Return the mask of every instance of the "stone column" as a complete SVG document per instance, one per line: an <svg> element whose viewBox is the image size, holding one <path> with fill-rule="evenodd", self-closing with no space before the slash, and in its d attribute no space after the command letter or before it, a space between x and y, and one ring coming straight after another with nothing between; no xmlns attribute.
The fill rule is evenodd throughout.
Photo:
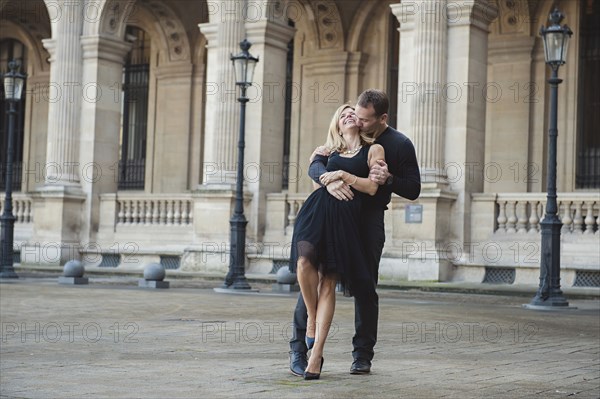
<svg viewBox="0 0 600 399"><path fill-rule="evenodd" d="M249 191L254 194L249 221L248 237L261 242L266 222L266 193L281 192L282 186L285 111L286 75L288 45L296 30L279 21L264 18L259 20L246 22L247 39L252 43L251 54L261 57L255 69L253 86L248 89L250 100L247 111L251 117L246 119L246 131L250 133L251 140L246 140L246 177Z"/></svg>
<svg viewBox="0 0 600 399"><path fill-rule="evenodd" d="M244 22L241 9L238 2L232 2L231 8L223 2L215 15L211 15L211 22L199 24L200 31L204 34L208 41L207 50L206 107L205 133L203 185L225 184L230 186L235 183L236 174L237 146L239 127L239 91L235 84L234 68L230 59L231 53L236 54L240 52L239 43L245 37Z"/></svg>
<svg viewBox="0 0 600 399"><path fill-rule="evenodd" d="M204 104L205 112L202 183L194 192L194 240L184 253L181 263L182 270L215 270L226 271L229 263L230 245L229 241L230 229L229 221L234 209L237 160L237 147L239 136L240 104L237 100L241 92L235 83L234 69L229 56L240 52L239 44L245 36L244 20L242 12L243 2L218 2L213 8L216 12L210 14L210 22L198 25L207 42L206 81L205 85L206 99ZM246 218L250 220L248 206L252 196L244 185L244 211ZM252 133L246 130L246 145L252 140ZM251 231L252 227L248 225L246 231ZM247 111L247 120L252 117ZM254 53L254 47L249 52Z"/></svg>
<svg viewBox="0 0 600 399"><path fill-rule="evenodd" d="M156 68L155 74L156 80L156 109L165 111L156 113L155 120L155 136L152 144L148 146L148 151L153 153L152 160L147 167L146 175L150 187L146 187L146 192L161 193L177 193L186 191L188 184L188 174L182 172L189 168L190 148L190 118L181 116L193 114L191 103L192 93L192 64L188 61L178 61Z"/></svg>
<svg viewBox="0 0 600 399"><path fill-rule="evenodd" d="M49 104L48 131L48 143L46 159L47 164L45 182L45 186L62 186L80 189L80 179L78 170L80 115L82 98L81 93L82 69L82 48L80 42L83 26L83 9L82 4L66 0L57 0L57 5L61 11L60 17L52 20L53 39L42 40L44 45L51 55L51 61L49 96L52 100Z"/></svg>
<svg viewBox="0 0 600 399"><path fill-rule="evenodd" d="M22 175L24 192L31 192L36 190L36 188L44 184L44 167L46 158L47 140L48 102L40 100L47 98L42 96L49 84L49 70L42 72L38 72L34 75L27 78L28 91L26 100L25 123L25 131L29 131L30 135L25 135L23 147L23 156L24 162Z"/></svg>
<svg viewBox="0 0 600 399"><path fill-rule="evenodd" d="M450 189L459 195L452 211L452 239L463 248L465 256L471 251L467 247L470 240L470 221L471 193L479 193L483 191L486 117L486 101L492 94L492 86L487 84L488 69L487 64L489 24L498 16L496 7L483 0L476 0L470 2L458 3L452 8L448 8L448 30L447 77L448 85L444 93L445 102L447 106L447 118L445 122L446 139L445 154L446 166ZM505 117L504 124L512 123Z"/></svg>
<svg viewBox="0 0 600 399"><path fill-rule="evenodd" d="M391 239L386 242L386 253L401 260L383 259L381 269L411 280L443 280L452 278L452 265L461 261L459 257L468 252L470 205L470 194L483 190L482 168L485 138L485 100L479 91L477 96L473 91L474 87L484 88L487 80L487 45L488 25L496 16L496 9L479 0L456 3L428 0L420 2L403 2L399 5L392 5L392 10L401 23L399 94L399 114L407 116L408 120L399 117L399 128L414 140L423 180L421 196L415 203L421 206L421 221L406 222L407 200L395 196L392 200L392 213L387 218L392 220Z"/></svg>
<svg viewBox="0 0 600 399"><path fill-rule="evenodd" d="M235 2L209 1L210 21L198 25L207 42L205 93L206 97L204 104L205 113L202 176L202 184L197 187L194 194L194 241L186 250L182 259L182 270L219 270L226 271L229 261L229 246L230 226L229 221L234 209L237 162L237 147L239 138L240 118L240 104L237 100L241 92L236 85L234 69L230 56L241 52L239 44L245 37L244 2ZM249 219L248 206L251 196L245 184L244 189L244 214ZM246 145L252 138L252 133L246 130ZM247 119L253 117L247 113ZM255 53L252 47L249 52Z"/></svg>
<svg viewBox="0 0 600 399"><path fill-rule="evenodd" d="M538 42L534 44L532 55L532 70L530 80L537 91L533 97L536 101L531 106L531 127L529 130L531 138L528 158L531 163L537 167L538 171L535 175L536 179L529 179L528 184L528 192L545 192L546 188L546 170L545 166L547 162L547 124L548 118L546 113L547 103L545 99L549 97L549 90L547 82L547 75L549 68L545 61L544 49L542 39L538 38ZM561 92L559 87L559 96Z"/></svg>
<svg viewBox="0 0 600 399"><path fill-rule="evenodd" d="M44 185L34 195L34 222L32 239L21 248L21 259L23 264L40 264L60 266L69 260L79 258L80 235L84 202L86 198L80 183L81 164L79 159L80 121L82 98L82 50L80 39L83 28L83 10L82 3L65 0L54 1L54 7L60 10L60 17L51 18L53 37L42 42L51 55L49 96L48 127Z"/></svg>
<svg viewBox="0 0 600 399"><path fill-rule="evenodd" d="M400 48L399 67L398 65L399 72L398 103L397 114L402 117L397 118L397 129L412 138L414 137L412 130L412 108L415 94L417 91L417 87L414 76L414 51L415 17L417 4L411 3L397 3L390 5L391 10L398 20L400 24L400 37L399 44Z"/></svg>
<svg viewBox="0 0 600 399"><path fill-rule="evenodd" d="M91 36L82 36L81 41L83 52L83 101L81 110L81 148L79 157L81 165L81 185L86 196L83 212L81 232L81 240L84 245L90 242L98 242L97 234L100 223L100 194L117 193L119 152L119 135L121 127L121 84L125 57L131 48L131 44L111 37Z"/></svg>
<svg viewBox="0 0 600 399"><path fill-rule="evenodd" d="M443 152L445 129L445 104L441 96L446 79L447 26L446 13L446 0L425 0L419 3L414 22L414 36L413 53L415 66L414 73L414 82L417 86L411 114L412 124L411 134L416 148L417 157L421 166L422 182L427 183L446 183Z"/></svg>
<svg viewBox="0 0 600 399"><path fill-rule="evenodd" d="M421 169L422 187L420 198L413 203L403 198L393 196L390 207L393 211L386 214L386 228L388 237L384 251L387 255L380 264L380 272L412 280L448 280L451 276L451 264L445 256L444 244L449 241L451 207L457 196L448 191L448 184L444 170L444 144L446 112L442 91L447 81L447 34L446 1L426 0L422 1L407 1L389 6L400 23L400 44L398 110L397 128L408 136L413 142ZM407 205L415 205L420 211L420 222L406 217Z"/></svg>

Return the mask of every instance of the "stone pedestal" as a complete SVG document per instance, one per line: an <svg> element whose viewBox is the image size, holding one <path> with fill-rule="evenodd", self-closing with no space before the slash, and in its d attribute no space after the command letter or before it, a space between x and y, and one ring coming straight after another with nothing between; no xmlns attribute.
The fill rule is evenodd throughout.
<svg viewBox="0 0 600 399"><path fill-rule="evenodd" d="M88 278L84 277L67 277L61 276L57 279L59 284L70 285L87 285L89 282Z"/></svg>
<svg viewBox="0 0 600 399"><path fill-rule="evenodd" d="M143 288L151 288L162 289L166 289L170 287L170 283L167 281L152 281L143 279L139 279L138 283L138 287Z"/></svg>
<svg viewBox="0 0 600 399"><path fill-rule="evenodd" d="M63 272L63 276L60 276L58 280L59 284L82 285L88 284L88 278L83 277L85 270L83 263L77 260L71 260L65 264Z"/></svg>
<svg viewBox="0 0 600 399"><path fill-rule="evenodd" d="M33 195L34 217L33 237L21 247L21 264L27 264L60 266L72 259L79 259L79 249L80 245L79 236L79 231L85 198L84 193L79 190L66 188L60 186L54 187L50 186L43 188Z"/></svg>
<svg viewBox="0 0 600 399"><path fill-rule="evenodd" d="M458 195L437 188L434 184L424 184L419 199L413 202L397 197L392 197L391 214L386 215L386 223L388 242L384 250L384 257L380 266L380 275L396 279L444 281L451 279L452 269L452 255L457 244L452 238L450 232L451 228L450 219L451 209ZM406 211L406 205L422 205L422 216L420 224L407 222Z"/></svg>
<svg viewBox="0 0 600 399"><path fill-rule="evenodd" d="M277 284L272 284L272 292L285 293L290 293L299 292L300 288L298 284L283 284L275 283Z"/></svg>
<svg viewBox="0 0 600 399"><path fill-rule="evenodd" d="M295 273L291 273L288 267L284 266L279 269L276 274L277 276L277 283L272 285L272 291L277 292L288 293L301 291L298 283L297 282L297 277Z"/></svg>
<svg viewBox="0 0 600 399"><path fill-rule="evenodd" d="M181 260L181 271L187 271L218 272L218 273L227 272L229 266L230 236L230 221L235 205L235 191L226 185L218 185L206 184L198 187L193 195L194 199L193 206L194 235L193 244L186 248ZM256 242L250 233L252 222L247 225L246 248L246 253L257 252L257 246L250 244ZM244 188L244 212L247 218L252 195Z"/></svg>
<svg viewBox="0 0 600 399"><path fill-rule="evenodd" d="M163 265L159 263L150 263L145 266L143 276L144 274L144 279L139 279L138 286L142 288L152 288L167 289L170 285L168 281L163 281L166 275L166 271Z"/></svg>

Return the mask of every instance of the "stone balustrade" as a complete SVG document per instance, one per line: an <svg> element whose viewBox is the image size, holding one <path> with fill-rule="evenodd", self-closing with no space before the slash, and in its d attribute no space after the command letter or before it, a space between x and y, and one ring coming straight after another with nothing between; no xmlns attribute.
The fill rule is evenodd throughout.
<svg viewBox="0 0 600 399"><path fill-rule="evenodd" d="M291 235L295 222L298 213L309 193L290 193L284 192L282 193L273 193L267 195L267 222L266 235L272 237L282 237L286 235Z"/></svg>
<svg viewBox="0 0 600 399"><path fill-rule="evenodd" d="M193 203L191 194L119 194L116 199L117 205L117 210L116 221L117 225L162 225L166 226L173 225L190 226L193 222Z"/></svg>
<svg viewBox="0 0 600 399"><path fill-rule="evenodd" d="M298 212L304 203L308 195L305 193L295 194L288 194L286 200L286 206L288 210L287 219L286 229L294 228L295 223Z"/></svg>
<svg viewBox="0 0 600 399"><path fill-rule="evenodd" d="M531 284L538 281L541 258L541 221L543 220L547 198L545 193L472 193L471 204L470 244L487 251L474 251L473 255L457 266L454 275L455 280L480 282L484 280L487 273L503 273L504 269L516 274L514 282ZM563 224L560 237L560 251L561 283L566 286L581 285L581 281L589 278L596 279L600 260L599 227L600 195L596 192L570 192L557 194L558 216Z"/></svg>
<svg viewBox="0 0 600 399"><path fill-rule="evenodd" d="M154 194L125 192L101 194L100 199L100 223L98 231L94 238L94 245L89 247L87 252L82 252L86 258L96 260L89 265L103 267L119 267L138 270L148 263L159 263L168 258L178 263L183 250L194 241L194 201L191 193Z"/></svg>
<svg viewBox="0 0 600 399"><path fill-rule="evenodd" d="M30 195L20 193L13 193L12 197L13 201L13 210L12 212L15 217L15 224L29 224L33 222L33 201ZM0 199L0 214L4 213L4 204L5 196L1 194Z"/></svg>
<svg viewBox="0 0 600 399"><path fill-rule="evenodd" d="M538 233L540 229L540 223L544 216L546 197L545 193L497 193L495 218L496 224L494 232L500 234L511 234ZM562 234L598 234L600 197L597 193L559 193L557 199L559 210L559 217L563 223Z"/></svg>

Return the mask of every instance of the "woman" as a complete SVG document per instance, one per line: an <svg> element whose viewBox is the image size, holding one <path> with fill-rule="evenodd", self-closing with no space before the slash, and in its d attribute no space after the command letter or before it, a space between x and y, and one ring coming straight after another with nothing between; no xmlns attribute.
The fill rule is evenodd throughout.
<svg viewBox="0 0 600 399"><path fill-rule="evenodd" d="M338 280L342 281L351 295L362 287L350 286L350 281L369 280L369 275L366 269L360 241L359 225L362 195L375 195L379 185L368 178L370 168L379 160L384 160L384 151L382 146L373 143L373 139L359 133L353 108L346 103L337 109L332 119L325 146L331 153L326 168L328 172L319 177L323 185L340 179L350 185L355 194L354 199L350 201L339 201L329 194L325 187L320 187L308 197L297 216L292 242L290 269L296 273L308 314L306 337L307 347L312 350L304 376L307 380L319 378L323 362L323 348L333 317L335 306L335 287Z"/></svg>

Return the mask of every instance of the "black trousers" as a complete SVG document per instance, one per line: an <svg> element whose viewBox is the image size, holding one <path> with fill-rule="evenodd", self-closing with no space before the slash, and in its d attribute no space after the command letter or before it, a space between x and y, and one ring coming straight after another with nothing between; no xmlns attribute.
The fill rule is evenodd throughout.
<svg viewBox="0 0 600 399"><path fill-rule="evenodd" d="M378 279L379 264L385 240L384 219L384 213L383 209L373 210L363 209L361 217L361 237L364 247L366 262L365 266L370 270L371 282L355 282L354 286L359 285L364 288L355 292L355 334L353 338L353 358L372 360L377 339L378 315L378 296L376 290ZM307 310L302 296L300 293L293 317L293 331L290 343L290 350L300 352L308 352L305 343L305 339L307 320Z"/></svg>

